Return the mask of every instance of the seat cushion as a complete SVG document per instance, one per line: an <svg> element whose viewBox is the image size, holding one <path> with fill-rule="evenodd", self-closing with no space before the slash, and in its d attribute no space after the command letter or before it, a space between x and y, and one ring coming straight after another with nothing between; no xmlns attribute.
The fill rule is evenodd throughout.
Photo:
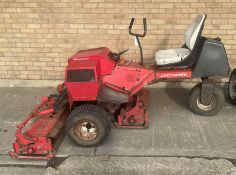
<svg viewBox="0 0 236 175"><path fill-rule="evenodd" d="M181 61L185 58L190 54L190 50L186 48L173 48L175 49L160 50L156 52L155 57L155 61L157 65L163 65L167 64L176 63Z"/></svg>

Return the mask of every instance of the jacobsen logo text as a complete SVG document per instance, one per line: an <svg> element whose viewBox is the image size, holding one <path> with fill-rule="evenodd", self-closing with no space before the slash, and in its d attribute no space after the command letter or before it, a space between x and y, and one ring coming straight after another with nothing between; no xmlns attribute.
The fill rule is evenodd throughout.
<svg viewBox="0 0 236 175"><path fill-rule="evenodd" d="M158 77L161 78L171 78L171 77L175 78L176 76L176 78L179 77L188 77L190 76L186 73L160 73Z"/></svg>

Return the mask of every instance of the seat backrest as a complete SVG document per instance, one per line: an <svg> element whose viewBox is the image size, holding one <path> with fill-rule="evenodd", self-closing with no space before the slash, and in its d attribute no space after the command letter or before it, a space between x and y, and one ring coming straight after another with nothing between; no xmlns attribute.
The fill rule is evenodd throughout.
<svg viewBox="0 0 236 175"><path fill-rule="evenodd" d="M193 49L197 39L199 35L201 35L202 30L201 29L204 23L206 16L205 14L199 14L188 28L185 34L185 42L188 48L191 50Z"/></svg>

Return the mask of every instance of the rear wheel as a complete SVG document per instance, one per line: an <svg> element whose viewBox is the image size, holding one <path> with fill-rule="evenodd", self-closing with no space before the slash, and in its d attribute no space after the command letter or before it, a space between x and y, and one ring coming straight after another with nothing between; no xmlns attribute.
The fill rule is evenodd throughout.
<svg viewBox="0 0 236 175"><path fill-rule="evenodd" d="M189 101L190 109L191 107L192 111L198 115L209 116L215 115L216 113L220 111L224 104L224 95L221 89L215 86L213 86L212 96L208 104L202 104L201 101L201 93L202 83L200 83L193 88L190 94Z"/></svg>
<svg viewBox="0 0 236 175"><path fill-rule="evenodd" d="M109 117L107 112L95 105L81 105L73 110L69 116L66 123L66 132L67 134L72 140L75 143L79 146L83 146L86 147L99 145L101 143L106 139L109 134L110 130L110 122L108 117Z"/></svg>
<svg viewBox="0 0 236 175"><path fill-rule="evenodd" d="M229 81L229 95L231 104L236 105L236 69L234 69L231 74Z"/></svg>

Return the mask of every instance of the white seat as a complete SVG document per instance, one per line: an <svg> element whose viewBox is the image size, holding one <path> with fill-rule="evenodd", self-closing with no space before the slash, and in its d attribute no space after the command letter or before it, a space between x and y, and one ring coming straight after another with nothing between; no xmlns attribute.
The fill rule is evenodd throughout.
<svg viewBox="0 0 236 175"><path fill-rule="evenodd" d="M187 30L185 34L185 43L187 47L188 48L177 48L164 50L160 50L155 53L155 61L157 65L163 65L180 62L181 61L185 59L191 52L191 51L194 47L195 44L201 28L206 17L206 15L204 14L199 14L192 23Z"/></svg>
<svg viewBox="0 0 236 175"><path fill-rule="evenodd" d="M160 50L155 54L156 62L157 65L163 65L172 63L179 62L183 60L185 58L190 54L190 50L185 48L173 48L175 49Z"/></svg>

